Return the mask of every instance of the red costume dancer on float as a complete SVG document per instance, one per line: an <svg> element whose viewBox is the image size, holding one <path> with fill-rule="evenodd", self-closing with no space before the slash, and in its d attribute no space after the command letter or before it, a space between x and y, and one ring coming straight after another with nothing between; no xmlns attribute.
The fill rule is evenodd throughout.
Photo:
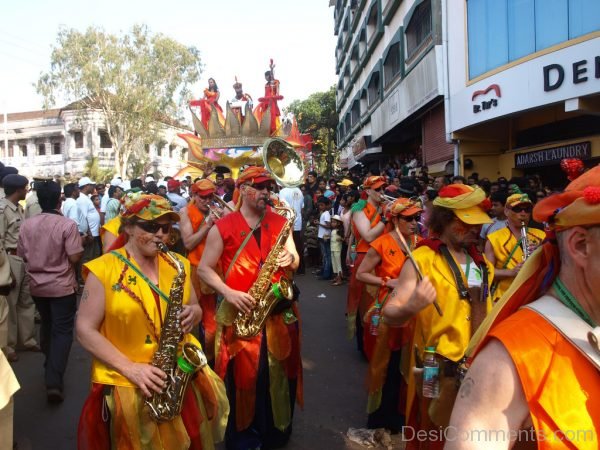
<svg viewBox="0 0 600 450"><path fill-rule="evenodd" d="M264 114L270 106L271 119L270 128L270 134L276 133L280 126L280 112L277 101L282 100L283 96L279 95L279 88L280 82L274 76L274 68L275 66L272 59L270 61L270 70L265 72L265 78L267 82L265 85L265 93L264 97L258 99L259 103L254 111L257 121L260 123Z"/></svg>

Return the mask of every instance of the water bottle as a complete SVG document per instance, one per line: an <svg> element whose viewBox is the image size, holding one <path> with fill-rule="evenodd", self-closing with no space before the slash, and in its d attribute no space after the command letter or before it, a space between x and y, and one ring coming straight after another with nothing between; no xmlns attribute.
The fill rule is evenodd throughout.
<svg viewBox="0 0 600 450"><path fill-rule="evenodd" d="M354 263L356 259L357 255L356 249L356 245L354 244L351 245L350 254L350 258L351 264L350 262L350 267L354 267Z"/></svg>
<svg viewBox="0 0 600 450"><path fill-rule="evenodd" d="M378 327L380 322L380 318L381 308L377 307L378 308L375 308L371 316L369 331L371 335L376 336L378 335Z"/></svg>
<svg viewBox="0 0 600 450"><path fill-rule="evenodd" d="M439 375L439 363L436 358L435 347L427 347L425 350L423 365L423 396L427 398L437 398L439 395L440 384Z"/></svg>

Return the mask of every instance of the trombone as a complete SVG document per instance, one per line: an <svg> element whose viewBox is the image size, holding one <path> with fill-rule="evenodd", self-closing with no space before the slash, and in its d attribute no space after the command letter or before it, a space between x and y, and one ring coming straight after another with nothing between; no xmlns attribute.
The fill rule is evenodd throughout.
<svg viewBox="0 0 600 450"><path fill-rule="evenodd" d="M228 212L234 212L233 208L226 202L215 193L213 193L213 203L219 204L223 209L226 209L230 211ZM222 218L223 215L220 210L219 210L212 205L210 204L209 203L208 207L212 214L218 219Z"/></svg>

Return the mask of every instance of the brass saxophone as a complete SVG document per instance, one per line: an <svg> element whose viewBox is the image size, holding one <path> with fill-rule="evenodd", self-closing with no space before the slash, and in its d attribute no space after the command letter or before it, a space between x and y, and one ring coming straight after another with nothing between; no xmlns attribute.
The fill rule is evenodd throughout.
<svg viewBox="0 0 600 450"><path fill-rule="evenodd" d="M522 220L521 222L521 226L520 230L521 238L521 243L523 254L523 262L527 260L529 258L530 254L530 245L528 237L527 228L524 222Z"/></svg>
<svg viewBox="0 0 600 450"><path fill-rule="evenodd" d="M158 247L175 265L177 272L170 289L169 300L159 341L159 347L153 356L152 365L159 368L167 374L166 385L162 393L153 392L151 399L145 401L152 419L158 422L170 421L181 413L183 399L189 380L196 371L204 368L207 363L207 359L202 350L194 344L189 343L183 344L181 356L178 356L178 349L183 337L179 315L182 310L185 275L183 263L169 251L166 245L159 243Z"/></svg>
<svg viewBox="0 0 600 450"><path fill-rule="evenodd" d="M240 311L233 322L234 332L240 338L249 339L259 334L266 320L276 303L281 299L291 300L294 294L291 281L283 275L276 283L272 283L273 276L278 269L277 258L284 248L285 244L293 225L296 215L294 209L284 206L272 206L274 210L285 218L286 222L279 234L275 244L263 264L256 280L248 292L256 301L254 308L247 315Z"/></svg>

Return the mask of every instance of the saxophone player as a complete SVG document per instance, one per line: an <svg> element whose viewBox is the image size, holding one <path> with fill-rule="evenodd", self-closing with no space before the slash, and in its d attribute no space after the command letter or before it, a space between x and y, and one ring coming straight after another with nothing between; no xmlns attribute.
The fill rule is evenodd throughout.
<svg viewBox="0 0 600 450"><path fill-rule="evenodd" d="M160 196L139 194L126 197L121 219L121 231L127 235L127 244L84 265L86 280L77 317L76 330L79 341L93 356L92 369L92 389L83 407L78 428L78 448L140 448L163 449L214 448L214 443L221 439L224 433L224 423L229 410L224 385L210 368L204 367L186 387L182 397L183 411L171 420L159 421L152 418L150 410L145 404L149 397L161 393L170 385L167 373L151 363L162 348L161 342L169 338L166 330L178 330L173 335L176 343L200 345L189 332L201 320L202 312L190 282L190 262L183 257L169 253L169 257L159 251L158 244L166 244L173 223L180 220L168 201ZM180 301L181 312L173 323L171 305ZM172 293L175 289L181 294L176 298ZM174 257L182 264L174 264Z"/></svg>
<svg viewBox="0 0 600 450"><path fill-rule="evenodd" d="M215 370L225 381L232 411L227 428L225 439L227 449L276 448L284 445L289 439L296 395L300 403L301 362L300 357L298 311L294 301L279 300L257 336L242 339L234 331L233 322L239 311L247 315L257 302L248 292L258 281L259 272L263 266L271 263L271 252L288 221L268 207L269 194L275 183L265 168L252 166L243 171L237 181L241 203L239 210L226 215L209 231L205 249L198 269L200 278L219 293L222 298L217 314L217 334L220 338L216 343ZM278 270L292 271L297 269L300 260L290 232L277 259ZM225 280L220 278L216 270L220 260Z"/></svg>
<svg viewBox="0 0 600 450"><path fill-rule="evenodd" d="M508 197L505 204L506 227L488 234L485 246L485 255L495 267L494 280L491 288L494 302L498 300L509 287L519 271L527 255L523 250L527 248L529 255L545 239L545 231L529 227L533 205L527 194L517 193Z"/></svg>

